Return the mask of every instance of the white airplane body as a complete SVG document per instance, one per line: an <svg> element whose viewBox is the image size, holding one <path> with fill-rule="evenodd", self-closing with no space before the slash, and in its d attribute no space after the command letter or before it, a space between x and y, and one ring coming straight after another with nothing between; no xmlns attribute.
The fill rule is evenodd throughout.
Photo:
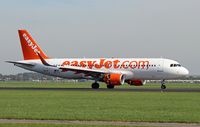
<svg viewBox="0 0 200 127"><path fill-rule="evenodd" d="M53 76L70 79L88 79L96 81L92 84L92 88L96 89L100 87L99 86L98 81L107 83L107 88L113 88L118 85L123 85L125 82L131 85L139 86L145 84L145 80L161 80L161 88L165 89L164 81L171 79L178 79L189 74L189 71L184 67L183 67L177 62L173 60L161 58L73 58L55 59L47 57L26 30L19 30L19 35L23 53L25 59L21 61L6 61L12 63L17 66L28 70L40 73L47 75Z"/></svg>

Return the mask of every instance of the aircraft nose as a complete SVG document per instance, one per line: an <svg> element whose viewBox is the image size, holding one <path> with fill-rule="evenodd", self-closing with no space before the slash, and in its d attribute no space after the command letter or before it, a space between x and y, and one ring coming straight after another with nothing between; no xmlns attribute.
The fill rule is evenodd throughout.
<svg viewBox="0 0 200 127"><path fill-rule="evenodd" d="M181 74L184 75L188 75L189 73L189 71L185 68L183 67L181 71Z"/></svg>

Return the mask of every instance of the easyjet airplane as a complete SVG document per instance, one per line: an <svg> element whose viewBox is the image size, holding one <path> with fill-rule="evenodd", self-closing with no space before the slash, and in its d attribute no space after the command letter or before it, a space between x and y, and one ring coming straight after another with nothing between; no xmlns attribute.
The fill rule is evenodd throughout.
<svg viewBox="0 0 200 127"><path fill-rule="evenodd" d="M21 44L24 60L20 61L6 61L12 63L17 66L28 70L40 73L47 75L53 76L70 79L85 79L94 80L94 83L90 86L95 89L99 88L99 82L105 82L108 88L112 89L116 86L122 85L126 83L137 86L144 85L146 82L146 80L161 80L161 89L165 89L166 87L164 84L166 80L172 79L176 79L180 78L189 74L189 72L186 68L182 66L177 62L173 60L160 58L87 58L89 59L83 58L72 58L56 59L48 57L41 49L38 45L26 30L20 30L18 31Z"/></svg>

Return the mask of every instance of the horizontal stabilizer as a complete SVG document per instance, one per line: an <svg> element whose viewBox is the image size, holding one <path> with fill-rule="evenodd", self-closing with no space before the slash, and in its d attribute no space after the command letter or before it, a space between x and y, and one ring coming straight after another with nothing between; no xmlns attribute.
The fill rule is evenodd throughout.
<svg viewBox="0 0 200 127"><path fill-rule="evenodd" d="M5 61L5 62L14 64L15 65L21 65L29 67L33 67L34 65L29 63L25 63L13 61Z"/></svg>

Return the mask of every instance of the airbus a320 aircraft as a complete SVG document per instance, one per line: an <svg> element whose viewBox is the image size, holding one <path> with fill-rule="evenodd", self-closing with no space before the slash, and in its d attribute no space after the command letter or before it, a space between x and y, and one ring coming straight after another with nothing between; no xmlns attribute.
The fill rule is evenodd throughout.
<svg viewBox="0 0 200 127"><path fill-rule="evenodd" d="M23 54L24 60L18 61L6 61L12 63L17 66L28 70L40 73L47 75L53 76L70 79L85 79L94 80L94 83L91 85L94 90L99 88L99 82L104 82L107 84L107 88L111 89L117 86L127 83L131 85L140 86L145 84L147 80L161 80L161 89L165 89L166 87L164 84L165 80L174 79L180 78L189 74L189 72L186 68L182 66L177 62L173 60L160 58L86 58L71 58L57 59L51 58L46 55L45 54L34 40L26 30L18 30L20 40Z"/></svg>

